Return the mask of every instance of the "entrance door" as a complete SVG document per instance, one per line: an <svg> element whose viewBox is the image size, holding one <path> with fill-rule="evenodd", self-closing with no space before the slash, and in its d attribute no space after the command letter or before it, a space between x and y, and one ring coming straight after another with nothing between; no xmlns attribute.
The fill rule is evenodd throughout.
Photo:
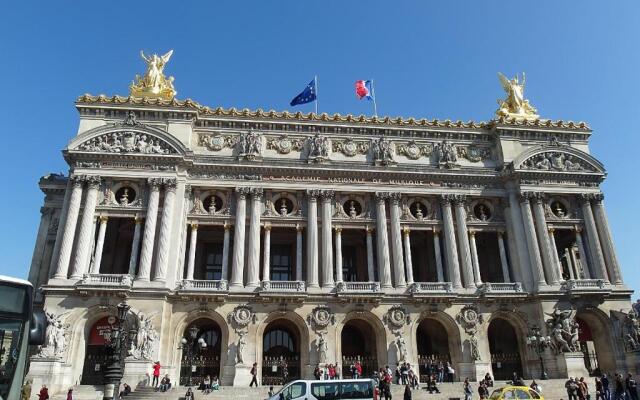
<svg viewBox="0 0 640 400"><path fill-rule="evenodd" d="M104 384L104 374L109 358L106 338L110 337L111 327L109 323L109 317L104 317L96 322L90 330L86 349L82 375L80 384L85 385L100 385Z"/></svg>
<svg viewBox="0 0 640 400"><path fill-rule="evenodd" d="M263 338L262 385L266 386L271 385L282 385L292 380L300 379L300 347L298 330L290 321L282 319L271 322L265 330Z"/></svg>
<svg viewBox="0 0 640 400"><path fill-rule="evenodd" d="M207 375L211 378L219 376L220 370L221 338L221 331L217 323L209 319L202 318L195 321L189 325L185 331L183 336L187 341L191 353L186 349L182 351L180 381L180 385L192 385L199 386ZM206 347L202 346L199 342L206 342ZM197 332L194 338L192 332Z"/></svg>
<svg viewBox="0 0 640 400"><path fill-rule="evenodd" d="M443 325L438 320L426 318L419 325L416 334L417 336L418 358L420 374L420 379L423 383L427 381L427 374L437 374L438 369L446 370L446 365L451 362L449 347L449 337Z"/></svg>
<svg viewBox="0 0 640 400"><path fill-rule="evenodd" d="M522 377L523 373L521 359L518 344L518 338L515 330L509 322L503 319L497 318L492 321L489 326L488 334L491 356L492 367L495 380L510 380L515 372L519 377Z"/></svg>
<svg viewBox="0 0 640 400"><path fill-rule="evenodd" d="M374 331L367 321L358 319L354 319L347 322L342 331L341 336L342 360L342 374L345 379L352 378L351 366L359 361L362 367L362 377L371 377L378 367L377 357L376 338Z"/></svg>

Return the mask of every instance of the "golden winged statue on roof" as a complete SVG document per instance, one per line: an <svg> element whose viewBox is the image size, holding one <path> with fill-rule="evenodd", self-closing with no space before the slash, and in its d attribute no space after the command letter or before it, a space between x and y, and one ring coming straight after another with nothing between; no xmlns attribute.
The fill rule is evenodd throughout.
<svg viewBox="0 0 640 400"><path fill-rule="evenodd" d="M160 98L170 100L174 98L176 94L173 84L173 76L165 77L163 71L165 66L168 62L173 54L173 49L168 52L161 56L154 54L146 56L142 50L140 53L141 57L147 64L147 68L143 76L136 75L135 81L130 86L130 95L136 97L143 97Z"/></svg>
<svg viewBox="0 0 640 400"><path fill-rule="evenodd" d="M523 119L538 119L539 117L535 108L524 98L525 78L524 71L522 74L522 78L520 81L517 75L511 80L506 77L502 73L498 72L498 76L503 88L507 95L505 99L498 100L499 107L496 112L496 116Z"/></svg>

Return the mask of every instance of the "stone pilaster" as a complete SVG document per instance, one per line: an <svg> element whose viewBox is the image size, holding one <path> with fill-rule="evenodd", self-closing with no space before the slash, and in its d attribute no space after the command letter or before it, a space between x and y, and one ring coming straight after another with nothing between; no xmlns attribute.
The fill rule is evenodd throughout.
<svg viewBox="0 0 640 400"><path fill-rule="evenodd" d="M263 274L262 281L270 281L270 249L271 225L265 223L263 230L264 230L263 237Z"/></svg>
<svg viewBox="0 0 640 400"><path fill-rule="evenodd" d="M604 196L602 193L593 195L593 200L592 207L595 218L598 233L600 238L606 264L607 265L611 282L617 285L621 285L623 283L622 276L611 232L603 202Z"/></svg>
<svg viewBox="0 0 640 400"><path fill-rule="evenodd" d="M140 261L140 265L137 279L141 281L149 281L153 256L159 201L159 191L162 181L160 178L148 178L149 192L149 196L146 214L145 224Z"/></svg>
<svg viewBox="0 0 640 400"><path fill-rule="evenodd" d="M581 206L586 232L587 230L590 259L598 278L604 279L605 283L609 283L609 279L599 236L591 206L591 202L590 201L593 196L589 194L584 194L580 196Z"/></svg>
<svg viewBox="0 0 640 400"><path fill-rule="evenodd" d="M69 207L67 213L66 220L61 220L60 224L64 223L64 228L56 270L54 277L56 279L66 279L67 277L74 241L83 188L85 178L81 176L72 176L70 179L72 183L72 192L69 201Z"/></svg>
<svg viewBox="0 0 640 400"><path fill-rule="evenodd" d="M524 225L524 229L528 251L530 258L529 263L532 267L532 271L535 285L539 289L547 286L547 283L545 279L541 257L537 241L534 222L530 204L530 199L535 196L530 192L522 193L520 201L520 207L522 214L522 218Z"/></svg>
<svg viewBox="0 0 640 400"><path fill-rule="evenodd" d="M404 251L406 271L406 281L407 285L412 285L414 282L413 271L411 250L410 237L410 229L406 226L402 231L403 235Z"/></svg>
<svg viewBox="0 0 640 400"><path fill-rule="evenodd" d="M394 286L398 288L402 288L406 287L405 269L404 260L401 229L400 224L400 201L401 197L400 193L389 193L390 218L391 228L390 230L392 246L393 262Z"/></svg>
<svg viewBox="0 0 640 400"><path fill-rule="evenodd" d="M389 246L387 230L387 223L385 202L388 197L388 193L376 193L377 211L376 219L377 241L377 249L379 273L379 280L382 288L392 288L391 279L390 263L389 252Z"/></svg>
<svg viewBox="0 0 640 400"><path fill-rule="evenodd" d="M251 215L248 240L247 275L247 287L258 287L260 281L259 278L260 254L260 217L262 212L261 207L261 202L263 194L263 190L260 188L251 188Z"/></svg>
<svg viewBox="0 0 640 400"><path fill-rule="evenodd" d="M451 207L452 195L442 195L440 198L440 202L442 210L443 221L445 240L445 253L448 275L454 289L458 289L462 288L460 273L460 268L458 260L458 254L455 236L455 231Z"/></svg>
<svg viewBox="0 0 640 400"><path fill-rule="evenodd" d="M187 263L186 279L190 280L194 280L195 259L197 246L198 224L193 222L191 225L191 230L190 237L188 258Z"/></svg>
<svg viewBox="0 0 640 400"><path fill-rule="evenodd" d="M311 288L315 288L319 287L318 280L318 248L317 207L317 200L320 194L318 190L307 190L308 205L307 216L307 286Z"/></svg>
<svg viewBox="0 0 640 400"><path fill-rule="evenodd" d="M163 205L161 222L159 234L157 258L155 268L154 281L163 282L166 280L166 276L169 260L169 253L171 245L170 240L176 195L177 183L177 179L165 178L163 182L165 193Z"/></svg>
<svg viewBox="0 0 640 400"><path fill-rule="evenodd" d="M143 219L137 216L135 218L135 223L134 234L132 244L132 248L130 258L129 267L128 271L129 275L134 276L136 269L138 261L138 256L140 248L142 233L142 225Z"/></svg>
<svg viewBox="0 0 640 400"><path fill-rule="evenodd" d="M236 213L234 239L233 250L232 273L230 287L244 287L244 281L245 236L246 212L246 198L250 191L250 188L241 187L236 189Z"/></svg>
<svg viewBox="0 0 640 400"><path fill-rule="evenodd" d="M548 234L548 229L545 216L543 203L544 195L543 193L533 192L532 195L533 208L535 217L536 232L541 255L542 262L546 273L546 282L553 285L559 285L558 270L554 264L551 246Z"/></svg>
<svg viewBox="0 0 640 400"><path fill-rule="evenodd" d="M94 238L91 234L95 218L95 210L97 203L98 190L102 179L98 176L86 176L87 190L84 208L82 216L76 244L76 255L71 276L72 279L79 279L88 271L90 259L90 254Z"/></svg>
<svg viewBox="0 0 640 400"><path fill-rule="evenodd" d="M101 260L103 253L103 249L105 236L108 220L108 216L99 216L99 225L97 242L96 244L93 264L90 272L93 274L99 273L100 269Z"/></svg>
<svg viewBox="0 0 640 400"><path fill-rule="evenodd" d="M336 266L335 264L336 272L336 282L343 282L343 275L342 252L342 243L341 236L342 228L338 226L334 227L335 233L335 248Z"/></svg>
<svg viewBox="0 0 640 400"><path fill-rule="evenodd" d="M454 200L456 209L455 210L458 244L462 271L464 279L464 284L466 288L475 288L476 286L474 279L473 268L468 232L466 221L467 216L465 207L466 203L466 196L462 195L455 195Z"/></svg>
<svg viewBox="0 0 640 400"><path fill-rule="evenodd" d="M322 206L322 276L323 278L321 286L331 288L335 286L334 280L333 261L332 228L332 214L331 210L332 206L332 201L334 197L334 192L331 190L321 190Z"/></svg>

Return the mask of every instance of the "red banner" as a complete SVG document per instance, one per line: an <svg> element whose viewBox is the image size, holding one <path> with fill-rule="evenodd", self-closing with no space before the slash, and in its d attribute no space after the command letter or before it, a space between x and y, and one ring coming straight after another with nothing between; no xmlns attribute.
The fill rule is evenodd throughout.
<svg viewBox="0 0 640 400"><path fill-rule="evenodd" d="M113 317L104 317L96 322L93 326L90 331L89 338L89 345L106 345L107 341L111 334L111 330L110 319L113 319Z"/></svg>

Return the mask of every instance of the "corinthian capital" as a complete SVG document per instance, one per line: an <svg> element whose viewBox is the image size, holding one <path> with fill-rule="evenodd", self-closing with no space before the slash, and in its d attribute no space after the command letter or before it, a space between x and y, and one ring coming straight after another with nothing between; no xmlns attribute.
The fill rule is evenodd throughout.
<svg viewBox="0 0 640 400"><path fill-rule="evenodd" d="M454 202L456 198L456 195L450 194L443 194L438 197L439 201L442 206L450 206L451 202Z"/></svg>
<svg viewBox="0 0 640 400"><path fill-rule="evenodd" d="M263 189L261 188L250 188L250 193L252 198L255 199L261 199L263 195Z"/></svg>
<svg viewBox="0 0 640 400"><path fill-rule="evenodd" d="M251 188L247 187L237 187L235 188L236 196L240 199L245 199L251 192Z"/></svg>
<svg viewBox="0 0 640 400"><path fill-rule="evenodd" d="M455 194L451 196L453 201L454 202L456 206L463 206L465 205L467 200L467 196L462 194Z"/></svg>
<svg viewBox="0 0 640 400"><path fill-rule="evenodd" d="M89 188L92 189L98 189L101 183L102 179L100 176L94 175L89 175L85 177L85 181L86 181Z"/></svg>
<svg viewBox="0 0 640 400"><path fill-rule="evenodd" d="M307 189L306 192L306 196L312 201L316 201L319 196L320 198L321 192L321 191L317 189Z"/></svg>
<svg viewBox="0 0 640 400"><path fill-rule="evenodd" d="M601 203L604 199L604 194L602 193L597 193L593 194L593 200L597 203Z"/></svg>
<svg viewBox="0 0 640 400"><path fill-rule="evenodd" d="M326 189L322 189L324 190L320 190L320 197L321 197L323 201L330 201L334 198L335 194L334 190Z"/></svg>
<svg viewBox="0 0 640 400"><path fill-rule="evenodd" d="M536 196L535 192L532 192L529 191L525 192L521 192L520 195L520 201L523 203L528 203L536 198Z"/></svg>
<svg viewBox="0 0 640 400"><path fill-rule="evenodd" d="M177 179L173 178L163 178L163 184L164 186L166 191L170 191L175 192L177 187Z"/></svg>
<svg viewBox="0 0 640 400"><path fill-rule="evenodd" d="M379 203L383 202L391 197L389 192L376 192L375 195L376 201Z"/></svg>
<svg viewBox="0 0 640 400"><path fill-rule="evenodd" d="M579 194L578 198L583 205L591 202L591 200L595 200L595 194L591 193L581 193L583 194Z"/></svg>
<svg viewBox="0 0 640 400"><path fill-rule="evenodd" d="M85 176L83 175L74 175L70 177L70 180L73 186L76 187L82 187L83 184L85 180Z"/></svg>
<svg viewBox="0 0 640 400"><path fill-rule="evenodd" d="M148 178L147 181L148 184L152 191L153 190L159 190L159 188L162 184L162 178Z"/></svg>
<svg viewBox="0 0 640 400"><path fill-rule="evenodd" d="M395 205L399 204L400 200L401 200L402 194L398 192L391 192L388 194L391 202Z"/></svg>

